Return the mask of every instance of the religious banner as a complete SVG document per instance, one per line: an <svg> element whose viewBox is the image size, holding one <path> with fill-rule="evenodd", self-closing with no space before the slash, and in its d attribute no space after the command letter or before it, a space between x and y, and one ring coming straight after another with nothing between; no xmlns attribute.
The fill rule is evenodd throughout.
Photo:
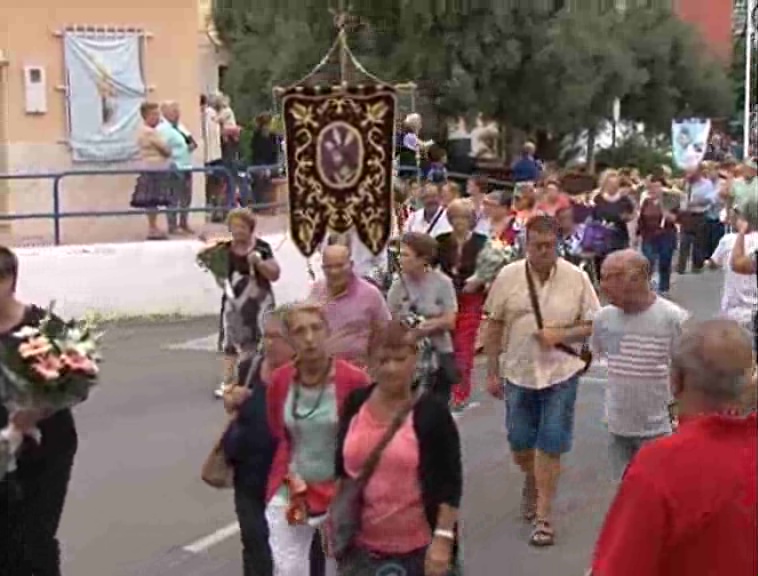
<svg viewBox="0 0 758 576"><path fill-rule="evenodd" d="M74 162L112 162L129 160L137 154L136 132L141 123L140 106L147 94L142 76L140 47L141 39L138 33L92 33L69 31L63 37L70 124L69 142Z"/></svg>
<svg viewBox="0 0 758 576"><path fill-rule="evenodd" d="M293 242L306 257L310 257L324 241L328 230L343 234L354 226L359 239L373 254L378 255L388 243L392 222L392 182L396 93L394 88L381 85L342 90L341 88L320 90L297 87L287 90L282 100L286 139L290 213L290 231Z"/></svg>
<svg viewBox="0 0 758 576"><path fill-rule="evenodd" d="M678 168L686 170L695 168L702 162L707 149L711 125L710 119L689 119L672 121L672 139L673 159L675 164Z"/></svg>

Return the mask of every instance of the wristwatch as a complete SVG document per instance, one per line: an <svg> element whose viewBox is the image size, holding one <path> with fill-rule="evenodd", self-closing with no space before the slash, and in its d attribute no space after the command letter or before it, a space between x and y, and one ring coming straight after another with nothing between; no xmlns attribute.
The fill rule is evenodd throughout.
<svg viewBox="0 0 758 576"><path fill-rule="evenodd" d="M455 533L451 530L435 529L433 535L437 537L453 541L456 539Z"/></svg>

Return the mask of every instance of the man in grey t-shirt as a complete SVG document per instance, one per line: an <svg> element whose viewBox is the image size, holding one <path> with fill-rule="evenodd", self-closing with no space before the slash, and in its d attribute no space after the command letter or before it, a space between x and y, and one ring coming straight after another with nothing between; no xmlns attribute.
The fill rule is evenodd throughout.
<svg viewBox="0 0 758 576"><path fill-rule="evenodd" d="M627 465L645 442L672 433L669 409L671 398L669 379L671 351L684 323L688 318L688 313L677 305L656 295L649 284L650 266L645 257L633 250L623 250L610 255L603 264L601 275L601 286L610 303L597 314L593 327L592 346L598 355L608 359L608 385L606 393L606 406L609 430L611 434L610 454L614 478L620 480Z"/></svg>

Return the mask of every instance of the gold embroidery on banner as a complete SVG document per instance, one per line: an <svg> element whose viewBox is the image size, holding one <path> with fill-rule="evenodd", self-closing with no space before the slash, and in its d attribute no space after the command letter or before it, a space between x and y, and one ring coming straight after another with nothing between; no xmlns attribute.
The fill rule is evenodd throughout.
<svg viewBox="0 0 758 576"><path fill-rule="evenodd" d="M342 234L354 226L360 239L375 254L380 253L390 236L392 201L391 190L395 100L394 91L381 90L369 95L340 94L326 95L309 95L290 93L283 98L283 105L287 138L291 233L294 241L304 255L311 256L323 240L328 228Z"/></svg>

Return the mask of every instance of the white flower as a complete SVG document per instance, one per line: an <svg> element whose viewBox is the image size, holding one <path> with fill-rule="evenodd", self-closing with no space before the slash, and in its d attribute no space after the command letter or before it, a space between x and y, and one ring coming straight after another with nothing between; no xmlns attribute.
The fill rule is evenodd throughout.
<svg viewBox="0 0 758 576"><path fill-rule="evenodd" d="M83 336L83 331L78 328L70 328L66 333L66 339L70 341L77 342L81 341Z"/></svg>
<svg viewBox="0 0 758 576"><path fill-rule="evenodd" d="M22 328L13 334L13 336L20 339L24 339L24 340L36 337L40 334L40 329L30 326L23 326Z"/></svg>

